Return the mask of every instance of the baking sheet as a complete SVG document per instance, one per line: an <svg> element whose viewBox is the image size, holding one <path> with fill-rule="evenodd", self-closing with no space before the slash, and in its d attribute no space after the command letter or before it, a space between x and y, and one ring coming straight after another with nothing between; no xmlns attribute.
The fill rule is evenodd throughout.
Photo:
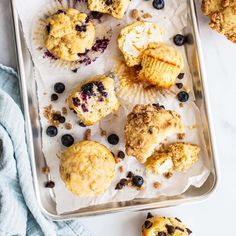
<svg viewBox="0 0 236 236"><path fill-rule="evenodd" d="M109 190L103 195L97 198L86 198L82 199L73 195L65 188L63 183L60 179L58 171L58 165L59 161L57 156L62 148L60 141L60 135L69 132L61 127L59 134L55 139L47 138L43 129L43 151L51 170L51 175L56 184L54 189L55 193L58 213L62 213L91 205L114 201L121 201L143 197L156 197L162 195L175 195L184 192L191 184L198 187L202 185L209 174L207 153L206 152L202 136L200 115L198 110L194 103L190 102L186 103L183 108L179 107L179 102L172 96L163 97L161 93L157 102L163 105L168 109L173 109L180 113L186 128L186 136L185 141L191 142L198 144L202 147L200 161L192 168L188 171L184 173L174 173L174 177L168 180L164 179L160 176L154 179L161 182L163 187L159 190L152 188L153 179L146 179L144 191L138 191L133 188L125 188L124 191L115 191L114 187L121 177L125 176L127 172L131 170L138 174L145 175L143 166L138 163L135 158L128 157L116 166L123 165L125 171L122 173L117 172L116 176ZM82 80L94 75L106 73L112 70L113 66L121 58L115 42L120 29L124 25L131 21L131 17L125 17L123 21L117 21L117 26L114 31L112 40L108 49L96 62L86 67L80 69L76 74L70 71L61 70L49 67L47 63L42 63L33 57L37 69L35 76L37 83L42 126L44 128L48 126L47 121L42 117L43 108L51 103L49 98L53 90L54 83L59 81L66 83L66 90L57 102L53 106L54 110L58 110L65 106L64 101L72 87ZM167 1L164 11L157 11L152 8L151 2L141 1L133 1L129 9L137 8L141 8L150 13L154 12L155 16L152 20L156 21L166 29L165 41L169 41L177 33L181 32L187 23L186 19L186 1ZM124 150L123 145L123 132L120 132L125 121L126 114L130 111L132 105L128 105L123 101L125 105L117 113L117 115L110 115L92 128L92 139L99 141L109 147L115 154L117 150ZM38 15L38 9L45 8L43 6L53 1L34 1L34 3L28 0L24 2L20 0L17 3L19 14L22 21L27 43L32 52L32 32L35 26L30 23L36 21L35 17ZM100 127L106 130L108 134L114 132L118 134L121 139L119 146L113 147L109 146L105 139L100 136ZM67 118L73 125L72 135L74 136L76 141L82 140L85 129L80 127L76 123L76 117L70 113ZM188 69L187 63L185 63L185 71L186 73L184 83L187 88L191 90L191 78ZM168 138L167 143L176 140L175 136ZM114 24L114 19L108 16L109 23ZM198 129L191 129L196 125ZM185 48L181 48L183 54ZM111 129L117 127L116 131Z"/></svg>

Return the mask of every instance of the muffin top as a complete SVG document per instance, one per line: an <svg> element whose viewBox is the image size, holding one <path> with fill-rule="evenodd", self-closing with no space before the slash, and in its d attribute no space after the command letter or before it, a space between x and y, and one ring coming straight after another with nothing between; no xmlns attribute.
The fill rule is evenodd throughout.
<svg viewBox="0 0 236 236"><path fill-rule="evenodd" d="M62 153L60 161L60 172L62 180L65 182L66 186L70 191L78 196L82 197L89 196L97 196L105 192L105 190L109 187L114 176L115 170L115 161L113 156L111 152L103 145L97 142L93 141L82 141L75 144L68 148Z"/></svg>
<svg viewBox="0 0 236 236"><path fill-rule="evenodd" d="M183 133L184 127L179 114L174 111L166 110L160 107L155 105L150 104L148 105L136 105L131 113L127 116L127 122L125 127L126 149L127 154L134 156L142 163L144 163L148 157L152 155L156 147L167 137L172 134Z"/></svg>
<svg viewBox="0 0 236 236"><path fill-rule="evenodd" d="M48 18L47 21L46 33L45 46L56 58L62 59L68 61L76 61L78 58L78 54L83 54L88 50L92 48L94 42L95 36L95 28L93 24L89 18L86 13L81 13L75 9L70 8L65 10L60 10L56 13Z"/></svg>

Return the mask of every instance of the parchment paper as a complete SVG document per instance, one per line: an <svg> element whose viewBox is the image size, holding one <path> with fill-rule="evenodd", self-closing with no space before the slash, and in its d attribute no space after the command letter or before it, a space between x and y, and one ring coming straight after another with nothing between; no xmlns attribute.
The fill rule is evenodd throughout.
<svg viewBox="0 0 236 236"><path fill-rule="evenodd" d="M186 135L184 141L197 144L201 147L200 160L190 169L183 173L174 173L173 177L168 180L162 176L146 176L145 169L134 157L127 157L116 166L116 175L110 187L102 196L89 198L78 198L67 190L59 175L59 161L58 156L63 148L60 141L61 136L66 133L72 134L76 141L83 140L85 129L77 125L77 117L71 112L66 116L66 120L73 125L73 129L68 131L62 126L59 127L59 134L54 138L50 138L44 134L48 124L43 115L43 108L51 104L50 100L50 96L53 92L53 85L57 82L63 82L66 86L66 90L53 105L53 110L59 110L66 105L65 100L72 88L81 81L95 75L100 74L108 73L113 70L114 65L122 58L116 42L121 28L134 20L129 16L132 9L141 9L153 16L149 21L155 21L165 28L166 33L163 40L173 44L172 39L175 34L182 32L187 23L186 0L171 0L165 1L166 5L164 9L159 11L152 7L152 1L137 0L133 0L123 20L119 21L109 16L102 17L102 21L106 21L112 27L112 38L108 48L96 61L90 65L81 68L75 73L69 70L55 68L47 63L43 63L33 54L33 59L36 67L35 80L37 81L39 106L40 111L42 128L43 150L47 163L51 170L50 174L55 184L55 193L57 206L57 210L59 214L71 211L88 206L110 202L130 200L136 198L147 198L156 197L162 195L174 195L181 194L191 185L199 187L203 184L209 174L209 165L201 127L201 120L199 111L194 102L194 97L192 94L192 81L184 49L184 47L179 47L184 57L185 63L185 78L180 82L183 82L186 90L190 91L191 97L190 101L184 104L184 107L180 107L177 99L169 94L165 96L160 95L157 102L169 109L177 111L181 116L186 129ZM115 114L112 114L105 118L99 123L91 127L92 131L92 139L104 144L115 153L119 150L124 150L124 145L123 128L126 120L126 116L131 110L134 104L130 104L125 101L121 101L123 105ZM31 53L34 47L32 39L32 33L37 22L38 12L43 10L48 4L53 2L53 0L17 0L17 6L27 44ZM115 186L120 179L126 176L128 171L132 171L136 174L142 175L145 180L144 189L141 191L130 187L126 187L120 191L115 190ZM120 141L118 145L112 146L107 142L105 137L101 137L100 132L100 128L106 130L107 134L115 133L120 137ZM156 189L152 186L154 181L159 181L162 185L161 189ZM177 141L176 136L172 136L167 139L166 143ZM121 173L117 169L122 165L125 172ZM177 91L176 87L171 90ZM191 128L194 126L198 128Z"/></svg>

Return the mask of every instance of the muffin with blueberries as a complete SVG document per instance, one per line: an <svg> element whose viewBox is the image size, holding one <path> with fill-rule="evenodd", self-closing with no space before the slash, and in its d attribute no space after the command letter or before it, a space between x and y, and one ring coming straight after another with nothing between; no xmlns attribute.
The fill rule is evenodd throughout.
<svg viewBox="0 0 236 236"><path fill-rule="evenodd" d="M69 8L70 9L61 10L46 19L47 24L46 31L45 46L50 53L56 58L61 59L67 61L74 61L78 60L80 54L84 53L88 50L92 48L95 38L95 28L92 22L89 18L87 14L82 13L75 9Z"/></svg>
<svg viewBox="0 0 236 236"><path fill-rule="evenodd" d="M93 141L82 141L75 144L66 149L61 155L60 162L60 175L66 186L71 192L80 197L87 197L96 196L100 195L106 191L110 185L113 179L115 172L115 161L114 157L110 151L103 145L97 142Z"/></svg>
<svg viewBox="0 0 236 236"><path fill-rule="evenodd" d="M183 224L180 219L171 217L156 216L152 216L149 212L147 218L142 226L142 231L141 236L187 236L189 235L193 232Z"/></svg>
<svg viewBox="0 0 236 236"><path fill-rule="evenodd" d="M84 125L89 126L94 124L104 117L115 111L119 108L119 103L115 93L114 86L114 80L111 78L104 75L99 75L83 82L79 86L74 89L67 100L68 105L70 109L74 111L78 116L79 120L83 122Z"/></svg>
<svg viewBox="0 0 236 236"><path fill-rule="evenodd" d="M142 68L137 78L148 83L156 86L163 89L169 89L174 83L177 77L183 68L184 67L183 58L181 54L177 49L170 45L163 43L151 43L146 50L142 53L141 60L141 64Z"/></svg>
<svg viewBox="0 0 236 236"><path fill-rule="evenodd" d="M132 0L88 0L88 6L89 10L104 13L108 14L118 19L122 19L131 1Z"/></svg>

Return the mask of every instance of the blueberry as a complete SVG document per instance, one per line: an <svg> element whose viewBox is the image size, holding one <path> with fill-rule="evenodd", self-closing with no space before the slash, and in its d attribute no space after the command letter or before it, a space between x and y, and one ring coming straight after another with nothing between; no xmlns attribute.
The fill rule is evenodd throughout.
<svg viewBox="0 0 236 236"><path fill-rule="evenodd" d="M84 24L80 25L76 25L76 31L81 32L86 32L86 25Z"/></svg>
<svg viewBox="0 0 236 236"><path fill-rule="evenodd" d="M188 101L189 97L189 94L187 92L183 91L182 91L178 93L177 96L177 97L180 102L184 102Z"/></svg>
<svg viewBox="0 0 236 236"><path fill-rule="evenodd" d="M133 172L129 171L127 175L127 178L133 178L134 176Z"/></svg>
<svg viewBox="0 0 236 236"><path fill-rule="evenodd" d="M81 88L82 92L87 95L91 95L93 91L93 83L89 82L91 83L84 84Z"/></svg>
<svg viewBox="0 0 236 236"><path fill-rule="evenodd" d="M113 1L111 0L106 0L105 4L108 6L113 4Z"/></svg>
<svg viewBox="0 0 236 236"><path fill-rule="evenodd" d="M55 101L58 100L58 95L54 93L51 95L51 101Z"/></svg>
<svg viewBox="0 0 236 236"><path fill-rule="evenodd" d="M143 177L137 175L133 177L132 180L132 184L137 187L141 187L142 186L144 182Z"/></svg>
<svg viewBox="0 0 236 236"><path fill-rule="evenodd" d="M174 43L178 46L182 46L186 41L186 40L185 36L181 35L182 34L178 34L174 36Z"/></svg>
<svg viewBox="0 0 236 236"><path fill-rule="evenodd" d="M176 84L177 88L181 89L183 86L183 84L181 83L176 83L175 86Z"/></svg>
<svg viewBox="0 0 236 236"><path fill-rule="evenodd" d="M153 217L153 215L149 212L148 211L147 218L148 219Z"/></svg>
<svg viewBox="0 0 236 236"><path fill-rule="evenodd" d="M119 151L117 155L118 158L123 159L125 158L125 153L123 151Z"/></svg>
<svg viewBox="0 0 236 236"><path fill-rule="evenodd" d="M120 180L120 184L123 186L129 185L128 184L128 180L124 178Z"/></svg>
<svg viewBox="0 0 236 236"><path fill-rule="evenodd" d="M176 77L181 80L182 79L183 79L185 74L183 73L181 73Z"/></svg>
<svg viewBox="0 0 236 236"><path fill-rule="evenodd" d="M78 125L82 127L86 127L86 125L81 121L77 123L79 124Z"/></svg>
<svg viewBox="0 0 236 236"><path fill-rule="evenodd" d="M61 115L56 113L52 115L53 120L59 121L58 120L60 119Z"/></svg>
<svg viewBox="0 0 236 236"><path fill-rule="evenodd" d="M59 82L54 85L54 90L55 92L61 94L59 93L63 93L65 89L65 85L62 83Z"/></svg>
<svg viewBox="0 0 236 236"><path fill-rule="evenodd" d="M92 11L91 14L93 18L94 19L98 19L99 20L103 15L104 14L96 11Z"/></svg>
<svg viewBox="0 0 236 236"><path fill-rule="evenodd" d="M60 124L61 123L65 123L66 120L64 116L60 116L59 119Z"/></svg>
<svg viewBox="0 0 236 236"><path fill-rule="evenodd" d="M110 135L109 135L107 139L110 144L114 145L118 144L119 140L119 138L116 134L112 134Z"/></svg>
<svg viewBox="0 0 236 236"><path fill-rule="evenodd" d="M45 185L46 188L54 188L55 187L55 183L52 181L48 181Z"/></svg>
<svg viewBox="0 0 236 236"><path fill-rule="evenodd" d="M49 126L46 130L46 134L50 137L55 137L58 133L57 127L53 126Z"/></svg>
<svg viewBox="0 0 236 236"><path fill-rule="evenodd" d="M144 227L147 229L149 229L153 224L151 221L147 220L144 222ZM158 235L159 236L159 232Z"/></svg>
<svg viewBox="0 0 236 236"><path fill-rule="evenodd" d="M70 134L66 134L61 137L61 141L64 146L69 147L72 145L73 145L74 141L74 139Z"/></svg>
<svg viewBox="0 0 236 236"><path fill-rule="evenodd" d="M158 10L163 9L165 5L165 4L164 0L154 0L153 3L153 7Z"/></svg>

